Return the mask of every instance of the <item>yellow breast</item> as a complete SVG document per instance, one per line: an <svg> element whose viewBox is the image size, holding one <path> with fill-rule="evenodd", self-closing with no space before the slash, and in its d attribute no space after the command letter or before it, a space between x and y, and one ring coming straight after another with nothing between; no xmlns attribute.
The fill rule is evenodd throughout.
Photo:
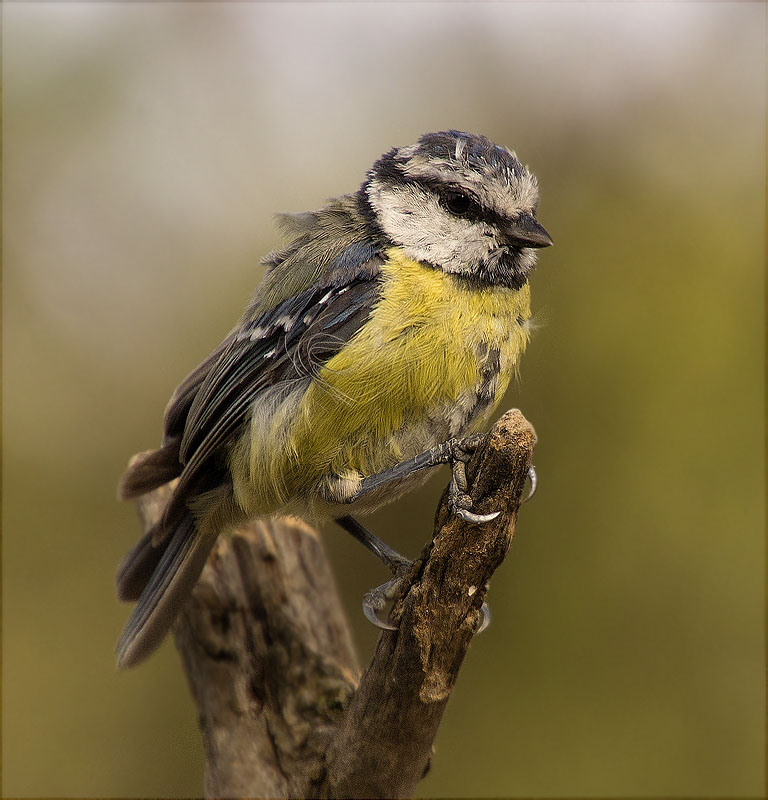
<svg viewBox="0 0 768 800"><path fill-rule="evenodd" d="M367 322L320 371L299 402L290 424L289 446L270 463L271 482L281 485L280 495L289 497L303 492L309 484L324 485L330 495L335 478L372 474L413 456L451 436L466 432L488 415L503 394L528 339L527 322L530 316L530 288L478 287L442 271L409 259L397 248L391 248L382 269L382 293ZM258 443L251 443L251 479L258 482L265 465Z"/></svg>

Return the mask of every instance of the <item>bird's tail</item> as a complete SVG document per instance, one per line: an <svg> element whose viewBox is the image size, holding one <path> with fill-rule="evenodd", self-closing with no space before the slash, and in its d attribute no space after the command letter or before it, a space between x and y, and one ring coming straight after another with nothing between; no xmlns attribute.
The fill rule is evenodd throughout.
<svg viewBox="0 0 768 800"><path fill-rule="evenodd" d="M122 477L118 489L118 497L123 500L132 499L149 492L165 484L178 477L183 470L179 458L180 441L178 436L167 440L159 449L147 451L137 454L132 460Z"/></svg>
<svg viewBox="0 0 768 800"><path fill-rule="evenodd" d="M152 531L147 532L121 563L116 577L118 597L122 600L139 600L124 628L116 648L117 669L136 665L152 653L159 645L172 626L181 605L195 585L217 538L217 534L201 530L194 516L189 512L169 535L158 545L152 545Z"/></svg>

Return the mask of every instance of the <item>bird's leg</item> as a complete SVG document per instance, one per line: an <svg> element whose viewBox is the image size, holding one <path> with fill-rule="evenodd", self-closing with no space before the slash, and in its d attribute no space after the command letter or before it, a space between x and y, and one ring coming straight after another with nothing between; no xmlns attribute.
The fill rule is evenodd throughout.
<svg viewBox="0 0 768 800"><path fill-rule="evenodd" d="M371 552L388 567L393 574L411 565L412 561L401 555L382 540L376 536L351 515L345 515L334 519L338 524Z"/></svg>
<svg viewBox="0 0 768 800"><path fill-rule="evenodd" d="M345 515L335 519L340 526L368 549L388 567L392 573L393 577L381 585L371 590L364 595L362 605L364 614L371 623L380 628L387 630L396 630L396 627L382 619L380 615L389 601L395 599L402 588L413 562L400 554L380 539L350 515Z"/></svg>
<svg viewBox="0 0 768 800"><path fill-rule="evenodd" d="M364 614L373 625L386 630L396 630L397 628L382 618L381 613L389 602L395 599L402 590L413 562L400 554L380 539L350 515L345 515L335 519L340 526L368 549L388 567L393 575L391 579L364 594L362 606ZM490 610L485 602L482 607L483 618L477 633L485 630L490 622Z"/></svg>
<svg viewBox="0 0 768 800"><path fill-rule="evenodd" d="M475 435L461 439L452 438L408 460L370 476L364 477L356 493L349 498L347 502L352 502L390 482L403 478L419 470L453 462L462 455L466 461L466 453L473 453L482 441L483 435Z"/></svg>
<svg viewBox="0 0 768 800"><path fill-rule="evenodd" d="M469 523L482 523L490 521L498 516L500 512L494 512L484 515L476 514L471 511L472 501L467 492L467 483L465 471L466 463L482 442L484 437L481 433L460 439L452 438L411 459L363 479L357 491L344 502L351 503L386 484L405 477L419 470L449 463L452 465L452 477L449 489L449 497L454 513ZM525 500L530 499L536 486L536 474L534 468L530 467L531 490Z"/></svg>

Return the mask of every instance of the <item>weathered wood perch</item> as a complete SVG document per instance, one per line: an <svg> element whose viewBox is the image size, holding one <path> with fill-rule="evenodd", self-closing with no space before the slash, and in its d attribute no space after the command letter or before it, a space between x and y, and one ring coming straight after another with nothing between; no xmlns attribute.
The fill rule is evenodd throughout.
<svg viewBox="0 0 768 800"><path fill-rule="evenodd" d="M434 537L413 565L411 588L393 607L391 617L399 630L382 632L373 658L362 676L322 543L316 532L298 519L288 518L254 522L219 540L191 598L175 625L175 638L198 710L206 757L205 788L206 797L408 798L428 768L434 738L466 651L479 622L489 580L509 549L536 438L532 427L518 410L511 410L500 419L466 468L474 511L503 510L490 524L472 525L449 513L445 494L437 510ZM146 527L158 517L168 496L167 486L138 502Z"/></svg>

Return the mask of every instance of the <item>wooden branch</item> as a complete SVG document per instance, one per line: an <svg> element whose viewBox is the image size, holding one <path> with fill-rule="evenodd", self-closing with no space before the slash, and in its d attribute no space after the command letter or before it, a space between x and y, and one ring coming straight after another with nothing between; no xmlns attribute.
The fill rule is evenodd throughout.
<svg viewBox="0 0 768 800"><path fill-rule="evenodd" d="M175 637L198 709L206 756L206 797L409 797L428 768L434 738L462 662L480 619L488 582L508 551L536 438L532 428L519 411L506 412L468 465L467 474L475 512L503 511L498 518L481 526L469 524L450 513L445 494L437 511L434 536L412 568L410 589L394 606L391 617L399 630L382 632L372 660L362 678L327 560L318 534L301 521L289 518L254 522L219 541L192 596L175 625ZM146 526L161 512L169 490L161 489L140 504Z"/></svg>

